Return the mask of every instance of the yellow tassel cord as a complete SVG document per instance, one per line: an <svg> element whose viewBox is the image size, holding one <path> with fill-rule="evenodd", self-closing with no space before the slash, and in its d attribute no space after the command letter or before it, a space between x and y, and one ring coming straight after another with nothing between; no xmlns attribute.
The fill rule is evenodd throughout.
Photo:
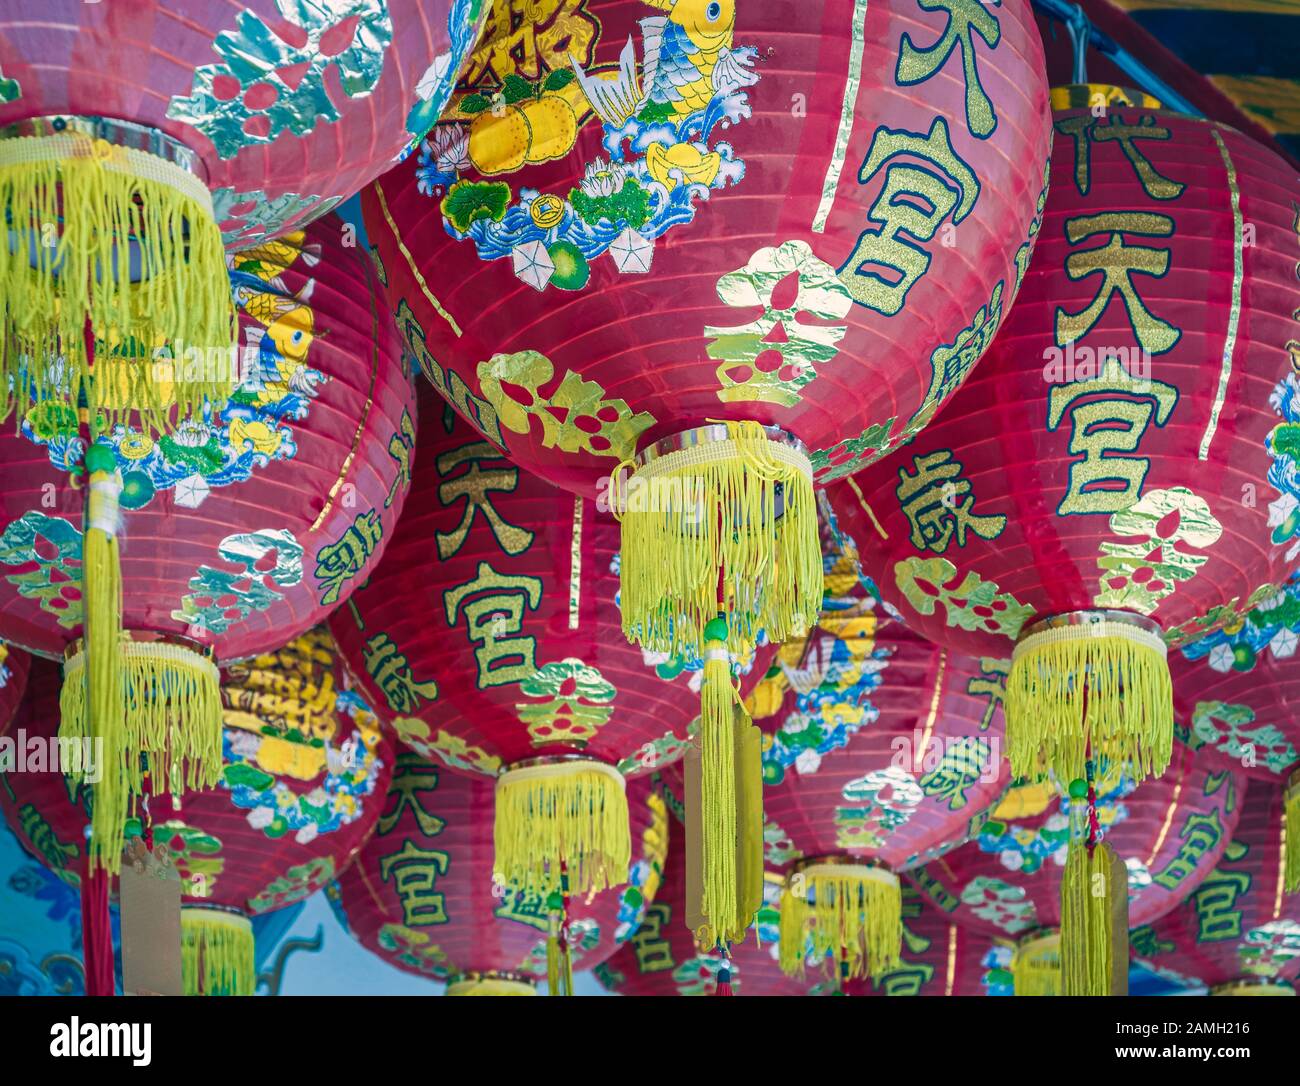
<svg viewBox="0 0 1300 1086"><path fill-rule="evenodd" d="M495 794L495 872L504 883L520 891L547 895L561 888L561 864L565 864L572 893L583 896L626 882L632 853L624 777L613 767L588 759L544 762L507 769L498 779Z"/></svg>
<svg viewBox="0 0 1300 1086"><path fill-rule="evenodd" d="M728 439L703 442L653 458L625 482L617 471L613 505L622 520L621 604L624 635L648 649L689 657L700 651L706 624L721 611L729 617L730 651L739 657L753 645L761 629L772 642L800 635L815 621L822 599L822 563L810 461L799 449L771 440L756 422L725 423ZM778 484L781 488L781 517L775 517Z"/></svg>
<svg viewBox="0 0 1300 1086"><path fill-rule="evenodd" d="M846 966L847 977L878 976L899 966L902 934L901 889L897 876L882 868L850 863L816 864L791 873L781 895L779 961L784 974L802 977L809 953L820 962L829 956Z"/></svg>
<svg viewBox="0 0 1300 1086"><path fill-rule="evenodd" d="M1101 843L1090 851L1083 841L1070 841L1062 880L1060 941L1061 991L1066 996L1105 996L1113 994L1116 960L1113 949L1116 937L1115 916L1116 894L1127 896L1127 881L1115 884L1116 856L1110 845Z"/></svg>
<svg viewBox="0 0 1300 1086"><path fill-rule="evenodd" d="M182 960L183 991L187 995L253 995L256 987L256 975L253 932L250 920L244 915L199 907L184 907L181 912Z"/></svg>
<svg viewBox="0 0 1300 1086"><path fill-rule="evenodd" d="M1023 940L1016 946L1011 963L1014 991L1015 996L1058 996L1062 994L1062 977L1060 947L1060 932L1053 932Z"/></svg>
<svg viewBox="0 0 1300 1086"><path fill-rule="evenodd" d="M237 327L220 233L207 187L187 170L160 157L69 131L50 136L22 136L0 140L0 201L19 244L0 246L0 296L4 306L0 340L0 419L35 402L54 401L75 412L81 401L115 422L134 410L142 425L162 429L172 406L183 417L200 414L205 399L223 404L233 387ZM175 364L158 369L154 352L168 350ZM94 380L85 344L87 321L94 350Z"/></svg>
<svg viewBox="0 0 1300 1086"><path fill-rule="evenodd" d="M1164 645L1157 635L1129 625L1104 623L1054 628L1030 635L1016 646L1006 687L1005 704L1008 754L1013 776L1039 780L1050 767L1061 781L1082 778L1089 739L1094 755L1107 763L1128 765L1138 780L1165 772L1171 758L1173 733L1172 689Z"/></svg>
<svg viewBox="0 0 1300 1086"><path fill-rule="evenodd" d="M179 800L184 791L215 787L220 777L222 716L218 668L210 659L182 645L153 641L137 641L121 633L116 650L105 649L97 662L89 647L66 660L61 699L61 737L103 737L103 775L95 786L90 853L97 863L113 873L119 870L125 822L136 797L143 793L146 760L155 789L168 789ZM94 593L87 593L87 645L92 645ZM87 560L87 586L99 578ZM117 704L103 700L106 689ZM88 685L94 702L87 702ZM111 677L101 676L101 666Z"/></svg>
<svg viewBox="0 0 1300 1086"><path fill-rule="evenodd" d="M467 975L451 980L447 985L445 995L461 997L484 996L536 996L537 992L535 985L530 981L490 973L488 974Z"/></svg>
<svg viewBox="0 0 1300 1086"><path fill-rule="evenodd" d="M547 971L548 991L550 996L571 996L573 992L573 979L572 956L562 931L563 919L557 921L553 914L551 922L551 929L547 942Z"/></svg>
<svg viewBox="0 0 1300 1086"><path fill-rule="evenodd" d="M761 733L747 715L732 682L725 649L716 641L706 651L703 677L699 805L701 869L700 898L701 923L695 934L699 943L710 948L741 942L763 900L763 834Z"/></svg>
<svg viewBox="0 0 1300 1086"><path fill-rule="evenodd" d="M1300 770L1291 775L1284 798L1285 817L1284 826L1284 849L1285 863L1284 888L1287 893L1295 893L1300 891Z"/></svg>

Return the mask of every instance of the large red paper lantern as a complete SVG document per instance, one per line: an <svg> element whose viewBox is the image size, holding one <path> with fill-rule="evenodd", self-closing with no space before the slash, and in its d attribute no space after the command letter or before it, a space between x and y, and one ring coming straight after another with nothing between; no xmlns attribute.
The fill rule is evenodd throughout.
<svg viewBox="0 0 1300 1086"><path fill-rule="evenodd" d="M810 661L822 661L823 676L794 697L792 708L763 743L765 859L787 877L782 899L782 965L801 974L805 964L804 941L810 931L817 965L830 955L848 976L879 975L899 965L901 905L899 874L968 839L983 811L1000 798L1010 780L1002 754L1001 689L1006 662L963 658L924 640L891 619L879 624L873 613L841 614L835 634L820 628L809 640L804 670L794 681L803 685Z"/></svg>
<svg viewBox="0 0 1300 1086"><path fill-rule="evenodd" d="M1161 773L1169 761L1174 726L1166 650L1232 622L1273 593L1294 566L1295 462L1292 458L1295 311L1300 305L1294 171L1273 153L1225 126L1152 108L1113 104L1105 109L1065 108L1056 113L1051 185L1034 258L1017 302L976 374L900 456L832 489L832 498L882 593L919 632L960 652L1014 657L1007 693L1009 755L1017 776L1054 769L1063 782L1084 777L1086 753L1130 764L1138 776Z"/></svg>
<svg viewBox="0 0 1300 1086"><path fill-rule="evenodd" d="M1042 783L1015 788L983 824L972 842L909 873L908 878L942 914L975 930L1020 943L1012 965L1017 994L1062 994L1062 957L1071 953L1069 931L1064 933L1065 945L1058 946L1065 925L1074 921L1063 913L1071 835L1071 808L1087 811L1087 802L1060 795L1054 787ZM1200 766L1190 749L1179 744L1172 768L1161 778L1139 784L1120 770L1101 773L1094 805L1101 839L1115 851L1127 870L1128 926L1134 928L1151 923L1177 906L1208 877L1234 835L1245 794L1245 779L1239 774Z"/></svg>
<svg viewBox="0 0 1300 1086"><path fill-rule="evenodd" d="M647 782L634 782L629 795L632 831L637 843L634 862L611 886L590 900L518 891L493 873L493 787L481 778L451 772L413 752L400 752L379 828L350 869L327 892L343 927L367 949L402 970L448 983L447 995L534 994L536 980L546 976L553 996L569 988L572 968L589 969L600 964L637 930L660 885L668 845L667 808Z"/></svg>
<svg viewBox="0 0 1300 1086"><path fill-rule="evenodd" d="M342 873L375 828L393 770L395 747L362 697L347 688L330 639L323 629L314 629L275 653L257 657L222 673L223 769L217 787L187 794L178 803L161 794L125 826L129 837L141 836L158 853L164 848L182 880L182 964L187 994L252 994L255 982L251 917L303 900ZM78 789L49 764L0 778L0 808L24 844L50 867L82 882L90 860L84 834L99 790ZM48 741L57 730L57 674L52 664L35 662L29 694L10 732Z"/></svg>
<svg viewBox="0 0 1300 1086"><path fill-rule="evenodd" d="M489 27L420 163L402 164L362 196L367 228L386 269L391 307L426 375L480 431L518 462L574 493L608 499L623 519L622 624L625 635L657 652L707 654L714 645L745 651L761 629L774 642L806 630L821 600L812 481L847 474L909 439L966 377L1013 299L1031 251L1050 140L1041 44L1027 0L960 7L908 0L772 4L693 0L641 0L564 1L533 23L501 19ZM730 883L737 739L727 695L706 682L702 702L703 786L718 817L703 828L711 902ZM730 901L716 900L709 915L727 916Z"/></svg>
<svg viewBox="0 0 1300 1086"><path fill-rule="evenodd" d="M229 404L160 437L123 422L101 430L91 443L76 414L44 401L26 406L20 433L0 432L0 636L48 658L65 655L64 726L72 735L97 734L122 756L122 782L109 773L99 785L106 860L116 862L127 793L139 794L142 752L149 757L157 788L211 786L220 767L218 664L273 650L344 602L374 564L395 527L405 496L415 435L415 397L391 320L380 306L372 267L336 217L232 258L227 281L240 310L243 373ZM80 641L95 615L86 580L96 568L81 518L84 468L95 457L107 462L104 477L120 481L120 609L126 640L110 658L109 679L122 688L116 703L106 682L94 694L126 717L121 732L87 709L87 675L94 667ZM179 713L183 726L169 737L171 712Z"/></svg>
<svg viewBox="0 0 1300 1086"><path fill-rule="evenodd" d="M1159 921L1133 929L1130 939L1134 961L1165 979L1184 987L1209 986L1212 992L1227 994L1295 994L1295 983L1300 974L1300 896L1286 894L1282 882L1282 855L1286 830L1281 789L1257 779L1250 782L1239 824L1213 870L1185 900Z"/></svg>
<svg viewBox="0 0 1300 1086"><path fill-rule="evenodd" d="M529 892L549 893L557 887L562 863L577 893L621 882L630 855L623 781L681 756L697 711L689 690L691 661L664 659L631 646L619 635L617 525L610 515L514 466L427 388L413 470L414 497L377 570L331 622L347 663L379 710L411 747L458 770L497 776L497 869L507 882Z"/></svg>
<svg viewBox="0 0 1300 1086"><path fill-rule="evenodd" d="M686 922L686 840L680 817L670 820L668 858L662 885L637 932L595 971L597 977L607 989L627 996L785 996L830 994L840 990L853 995L950 995L977 984L982 971L977 965L990 947L990 940L946 920L936 909L921 906L919 894L905 885L902 906L903 944L898 967L872 980L855 981L844 987L813 974L801 979L789 977L781 969L778 953L780 933L779 879L766 881L766 901L757 914L752 932L740 943L730 946L725 955L715 948L700 948ZM680 779L673 779L668 787L680 786ZM670 810L680 805L669 800Z"/></svg>
<svg viewBox="0 0 1300 1086"><path fill-rule="evenodd" d="M136 410L150 426L200 416L205 399L218 406L234 388L228 369L210 363L179 372L165 385L150 373L155 347L229 352L235 326L222 269L222 247L252 245L303 226L333 208L418 143L443 108L486 13L482 0L329 0L256 0L180 12L153 0L98 5L55 0L34 11L12 6L0 16L0 201L11 229L29 234L32 242L0 251L3 333L0 337L0 418L27 407L25 388L74 410L80 401L115 412Z"/></svg>

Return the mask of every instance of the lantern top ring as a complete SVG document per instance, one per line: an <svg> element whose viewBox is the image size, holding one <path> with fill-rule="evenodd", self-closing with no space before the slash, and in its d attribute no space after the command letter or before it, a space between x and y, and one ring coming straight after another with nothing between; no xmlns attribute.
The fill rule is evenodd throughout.
<svg viewBox="0 0 1300 1086"><path fill-rule="evenodd" d="M206 183L207 167L197 153L176 138L154 127L122 119L97 116L58 114L31 117L0 127L0 140L33 137L83 136L92 141L102 141L110 145L144 153L160 159Z"/></svg>
<svg viewBox="0 0 1300 1086"><path fill-rule="evenodd" d="M641 470L649 464L670 454L716 443L726 443L734 440L731 432L724 423L712 423L677 433L660 439L638 453L634 461L635 470ZM767 425L762 428L770 442L787 448L807 461L808 455L806 446L797 438L776 426Z"/></svg>
<svg viewBox="0 0 1300 1086"><path fill-rule="evenodd" d="M183 635L164 631L144 630L122 630L123 641L129 644L123 648L124 655L152 655L165 654L168 650L192 654L212 663L214 656L213 647ZM85 651L84 638L77 638L66 647L64 653L64 662L67 666L75 661L80 663Z"/></svg>
<svg viewBox="0 0 1300 1086"><path fill-rule="evenodd" d="M1168 655L1160 624L1149 618L1132 612L1116 610L1080 610L1053 615L1035 622L1023 631L1014 648L1012 657L1013 663L1024 654L1048 642L1059 641L1076 641L1090 638L1117 637L1132 641L1158 652L1162 657Z"/></svg>
<svg viewBox="0 0 1300 1086"><path fill-rule="evenodd" d="M446 979L446 984L448 989L461 984L475 984L485 982L497 982L509 984L517 984L531 989L535 989L535 982L528 976L519 972L491 970L467 970L452 975Z"/></svg>
<svg viewBox="0 0 1300 1086"><path fill-rule="evenodd" d="M893 886L901 886L900 877L880 861L864 859L847 854L826 854L818 856L807 857L793 863L786 878L787 883L797 874L804 874L852 877Z"/></svg>
<svg viewBox="0 0 1300 1086"><path fill-rule="evenodd" d="M609 763L580 754L555 754L539 756L521 760L501 769L497 778L499 784L509 779L513 781L529 777L551 777L588 772L599 772L618 782L621 788L627 787L622 772Z"/></svg>
<svg viewBox="0 0 1300 1086"><path fill-rule="evenodd" d="M1292 986L1263 977L1250 977L1235 980L1211 987L1208 993L1212 996L1237 996L1241 995L1260 996L1296 996L1296 991Z"/></svg>
<svg viewBox="0 0 1300 1086"><path fill-rule="evenodd" d="M210 902L198 901L200 902L185 901L182 905L182 912L191 911L200 911L221 914L219 918L213 918L220 922L227 922L233 926L251 926L251 920L243 910L237 907Z"/></svg>

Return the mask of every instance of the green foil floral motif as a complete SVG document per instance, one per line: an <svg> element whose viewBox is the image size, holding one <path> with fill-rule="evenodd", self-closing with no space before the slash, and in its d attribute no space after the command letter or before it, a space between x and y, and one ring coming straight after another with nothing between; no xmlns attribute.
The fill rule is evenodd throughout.
<svg viewBox="0 0 1300 1086"><path fill-rule="evenodd" d="M326 73L333 67L343 94L352 99L368 96L379 82L393 31L387 0L275 0L282 19L300 29L301 46L285 40L258 15L246 9L236 18L236 30L219 32L212 45L221 62L195 68L191 95L172 97L166 116L190 125L209 137L222 160L232 158L249 145L272 143L285 132L301 137L313 132L319 118L331 124L342 116L327 87Z"/></svg>
<svg viewBox="0 0 1300 1086"><path fill-rule="evenodd" d="M716 291L724 304L739 309L761 308L762 312L748 323L729 327L705 326L704 335L712 338L706 350L710 357L721 361L716 372L721 387L717 397L724 402L757 401L791 407L798 403L801 392L837 354L839 343L848 330L845 323L814 323L798 320L801 313L822 322L842 322L852 308L853 299L837 278L836 269L818 258L806 242L794 239L779 246L760 248L745 266L720 277ZM778 306L775 300L779 288L792 276L795 293L788 305Z"/></svg>
<svg viewBox="0 0 1300 1086"><path fill-rule="evenodd" d="M269 579L279 586L290 587L300 583L303 575L302 560L303 549L289 529L264 530L227 536L218 547L218 556L236 569L231 570L202 566L188 584L189 592L182 597L180 608L172 612L172 619L216 633L224 633L234 624L246 620L252 613L265 611L284 597L264 583ZM275 557L271 569L256 568L272 553Z"/></svg>
<svg viewBox="0 0 1300 1086"><path fill-rule="evenodd" d="M637 438L656 421L646 412L635 413L623 399L607 399L600 384L582 378L575 371L566 371L557 388L549 396L540 392L553 378L554 366L546 356L536 351L523 351L512 354L498 354L476 367L482 393L495 411L502 426L515 433L528 434L532 418L541 425L543 448L558 447L562 452L611 457L621 460L634 455ZM525 404L505 389L506 384L530 396Z"/></svg>
<svg viewBox="0 0 1300 1086"><path fill-rule="evenodd" d="M1187 553L1178 544L1204 551L1218 541L1224 531L1205 501L1185 487L1150 490L1132 505L1111 515L1109 525L1115 535L1140 542L1102 541L1098 563L1101 572L1099 591L1094 597L1096 607L1126 609L1149 615L1182 583L1192 578L1208 559L1208 555Z"/></svg>
<svg viewBox="0 0 1300 1086"><path fill-rule="evenodd" d="M0 564L19 567L32 565L36 568L6 575L5 579L16 588L22 597L38 601L40 608L55 617L61 627L70 628L80 625L82 618L81 576L82 534L70 521L31 510L9 524L0 536Z"/></svg>
<svg viewBox="0 0 1300 1086"><path fill-rule="evenodd" d="M967 572L959 583L955 583L959 574L956 566L945 558L923 559L913 556L894 564L895 584L920 615L934 614L937 604L944 607L948 626L954 626L963 630L999 634L1014 640L1023 626L1034 614L1034 608L1019 602L1010 593L1002 593L995 582L985 581L975 572Z"/></svg>

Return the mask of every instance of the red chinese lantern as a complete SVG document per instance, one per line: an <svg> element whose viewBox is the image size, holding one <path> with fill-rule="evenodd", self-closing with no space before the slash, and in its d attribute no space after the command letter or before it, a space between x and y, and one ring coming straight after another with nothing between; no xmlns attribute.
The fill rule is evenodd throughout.
<svg viewBox="0 0 1300 1086"><path fill-rule="evenodd" d="M1127 885L1127 920L1119 929L1139 928L1168 913L1208 877L1231 841L1241 813L1245 780L1240 774L1201 767L1190 749L1179 744L1170 770L1162 778L1139 783L1120 769L1101 772L1094 803L1064 794L1048 783L1026 784L1012 790L981 827L973 841L907 875L933 906L961 925L1018 943L1011 966L1017 994L1090 994L1073 989L1074 953L1084 944L1073 932L1083 922L1070 893L1072 842L1085 831L1075 824L1096 813L1095 840L1102 841L1120 858L1119 875ZM1111 956L1106 991L1127 991L1127 949Z"/></svg>
<svg viewBox="0 0 1300 1086"><path fill-rule="evenodd" d="M1294 985L1300 974L1300 896L1286 894L1283 884L1283 839L1286 833L1282 791L1277 786L1254 779L1249 786L1239 824L1213 870L1183 902L1157 922L1133 929L1130 939L1134 961L1164 979L1184 987L1207 985L1214 994L1295 995Z"/></svg>
<svg viewBox="0 0 1300 1086"><path fill-rule="evenodd" d="M115 869L130 800L141 793L144 754L156 790L211 787L221 767L218 665L274 649L321 619L363 581L393 530L403 503L414 441L415 396L392 323L379 306L372 266L347 240L344 224L334 218L231 258L228 283L239 306L244 351L241 382L228 403L159 437L122 421L89 436L75 412L46 401L26 407L20 433L0 433L0 636L41 655L65 658L62 710L65 736L100 736L121 767L97 784L95 853ZM90 584L103 550L92 552L93 520L82 533L82 481L87 468L115 482L122 525L118 597L97 600ZM118 608L124 633L104 659L84 648L83 634Z"/></svg>
<svg viewBox="0 0 1300 1086"><path fill-rule="evenodd" d="M582 496L609 495L623 522L622 627L628 638L667 654L747 650L760 629L775 642L805 631L821 602L813 482L847 474L910 438L962 381L1013 300L1031 248L1050 141L1041 43L1026 0L979 6L892 0L786 4L653 0L653 18L643 2L559 0L554 21L501 20L489 27L420 163L401 165L363 194L367 231L387 269L390 304L427 377L497 446L550 481ZM735 765L744 744L720 681L703 685L703 786L714 814L703 828L709 914L733 929Z"/></svg>
<svg viewBox="0 0 1300 1086"><path fill-rule="evenodd" d="M424 135L441 110L480 27L482 0L341 0L327 4L263 0L181 14L154 0L130 0L105 6L53 0L35 14L12 7L0 17L0 201L12 229L30 234L32 242L0 251L0 295L5 299L0 354L0 417L28 408L25 387L74 411L80 401L115 412L136 410L150 425L199 416L206 400L219 405L234 388L224 366L197 365L162 383L148 367L159 345L228 352L234 341L234 319L224 275L222 244L251 245L306 225L367 183Z"/></svg>
<svg viewBox="0 0 1300 1086"><path fill-rule="evenodd" d="M514 466L426 387L414 464L414 497L377 570L331 622L343 656L377 708L412 748L457 770L496 776L496 864L504 882L544 896L556 890L564 867L575 894L621 883L630 857L624 778L639 775L682 756L696 712L688 686L700 663L654 655L626 643L619 635L617 525L610 515Z"/></svg>
<svg viewBox="0 0 1300 1086"><path fill-rule="evenodd" d="M638 843L634 864L590 901L562 890L553 895L518 891L493 872L493 787L479 777L451 772L411 751L400 752L379 828L350 869L327 892L340 922L362 945L397 968L447 983L448 995L532 995L537 980L546 976L552 996L570 992L573 968L595 968L635 931L659 887L667 851L667 810L661 797L642 781L629 785L632 831Z"/></svg>
<svg viewBox="0 0 1300 1086"><path fill-rule="evenodd" d="M671 818L668 857L663 882L638 931L594 972L608 990L631 996L791 996L832 994L840 989L819 977L791 978L782 971L779 960L779 878L765 882L766 900L755 919L753 936L728 948L725 954L713 947L701 949L687 925L685 835L680 816ZM872 981L853 982L846 990L846 995L952 995L959 987L977 984L977 964L991 941L949 922L933 907L922 908L919 894L906 885L903 889L903 945L898 968ZM681 787L677 772L669 771L670 809L681 805L671 799L671 789Z"/></svg>
<svg viewBox="0 0 1300 1086"><path fill-rule="evenodd" d="M1144 776L1161 773L1169 762L1174 726L1166 649L1228 624L1274 593L1294 565L1294 536L1300 527L1292 449L1295 321L1300 302L1294 171L1273 153L1229 128L1154 108L1099 101L1097 108L1061 108L1055 115L1056 153L1035 256L1018 299L982 365L930 426L892 462L874 466L831 493L842 519L861 547L865 570L917 631L961 653L1013 656L1007 696L1009 756L1018 777L1053 770L1062 782L1083 778L1088 752Z"/></svg>
<svg viewBox="0 0 1300 1086"><path fill-rule="evenodd" d="M187 994L252 994L255 982L251 917L304 899L342 872L375 828L393 768L395 748L364 700L346 688L330 637L318 627L281 649L226 670L221 684L224 765L216 788L186 793L179 802L158 794L125 827L126 834L169 858L182 878L182 971ZM21 840L52 869L84 878L92 862L85 832L101 791L72 788L58 768L49 765L0 778L0 808ZM11 731L46 741L56 734L58 684L53 664L36 662L27 699Z"/></svg>
<svg viewBox="0 0 1300 1086"><path fill-rule="evenodd" d="M1286 886L1289 893L1300 889L1300 722L1296 717L1300 688L1292 677L1293 657L1300 642L1300 582L1293 579L1271 596L1261 600L1241 620L1187 645L1171 660L1177 728L1209 763L1243 770L1249 777L1287 785L1284 797L1289 822L1286 838Z"/></svg>
<svg viewBox="0 0 1300 1086"><path fill-rule="evenodd" d="M814 964L836 959L843 978L879 976L899 967L902 906L899 874L969 838L982 812L999 799L1009 780L1002 755L1001 693L1007 662L964 658L920 638L894 620L879 624L871 611L823 616L822 625L839 624L834 635L821 628L810 637L802 671L792 674L792 682L805 687L773 733L763 738L765 859L786 875L781 905L782 967L802 975L810 938Z"/></svg>
<svg viewBox="0 0 1300 1086"><path fill-rule="evenodd" d="M26 687L30 660L27 654L0 641L0 735L5 730L21 702Z"/></svg>

